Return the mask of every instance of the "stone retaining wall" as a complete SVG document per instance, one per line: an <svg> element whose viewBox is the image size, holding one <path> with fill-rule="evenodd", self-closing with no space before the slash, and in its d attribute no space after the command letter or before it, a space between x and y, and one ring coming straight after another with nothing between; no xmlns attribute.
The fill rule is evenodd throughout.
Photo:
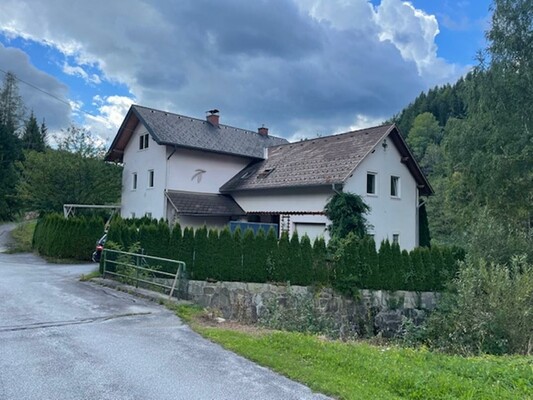
<svg viewBox="0 0 533 400"><path fill-rule="evenodd" d="M435 308L438 298L438 293L398 291L394 292L380 291L360 290L355 299L348 299L336 293L331 289L324 288L317 292L313 288L298 286L286 286L267 284L232 282L212 282L190 280L188 284L188 298L201 306L219 310L224 318L249 322L256 322L268 303L275 299L279 304L283 304L289 293L306 296L312 296L314 305L317 310L332 316L348 325L350 330L362 334L368 333L379 334L385 337L391 337L400 334L401 325L404 318L409 318L416 324L422 323L428 312Z"/></svg>

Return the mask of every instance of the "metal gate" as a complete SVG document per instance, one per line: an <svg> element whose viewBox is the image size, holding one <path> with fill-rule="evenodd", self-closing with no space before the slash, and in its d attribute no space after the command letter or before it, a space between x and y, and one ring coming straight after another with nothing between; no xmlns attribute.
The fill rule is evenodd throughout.
<svg viewBox="0 0 533 400"><path fill-rule="evenodd" d="M186 266L185 262L140 254L108 249L104 249L102 255L102 265L103 263L102 278L111 275L116 279L125 283L157 291L168 293L170 300L175 294L178 299L188 299L188 284Z"/></svg>

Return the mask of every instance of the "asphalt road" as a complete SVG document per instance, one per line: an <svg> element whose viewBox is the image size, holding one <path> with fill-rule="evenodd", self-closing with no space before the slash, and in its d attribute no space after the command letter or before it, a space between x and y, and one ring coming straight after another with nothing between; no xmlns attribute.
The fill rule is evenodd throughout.
<svg viewBox="0 0 533 400"><path fill-rule="evenodd" d="M17 225L14 223L2 223L4 224L0 224L0 253L6 251L9 247L12 242L12 239L10 234L11 230Z"/></svg>
<svg viewBox="0 0 533 400"><path fill-rule="evenodd" d="M79 282L77 277L94 269L94 264L78 265L50 265L32 254L0 255L0 400L89 399L93 400L160 399L326 399L321 395L312 393L309 388L289 380L221 348L194 333L172 313L163 307L135 297L90 283Z"/></svg>

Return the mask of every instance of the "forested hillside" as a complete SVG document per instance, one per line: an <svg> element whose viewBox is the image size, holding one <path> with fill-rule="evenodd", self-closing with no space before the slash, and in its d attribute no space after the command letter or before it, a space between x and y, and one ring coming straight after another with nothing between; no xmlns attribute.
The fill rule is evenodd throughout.
<svg viewBox="0 0 533 400"><path fill-rule="evenodd" d="M532 242L533 206L533 2L529 0L516 1L506 0L494 0L492 26L487 33L488 47L479 54L479 63L471 72L454 84L435 88L421 95L394 119L430 180L436 194L427 200L427 209L433 242L467 245L471 253L506 262L511 254L531 252Z"/></svg>

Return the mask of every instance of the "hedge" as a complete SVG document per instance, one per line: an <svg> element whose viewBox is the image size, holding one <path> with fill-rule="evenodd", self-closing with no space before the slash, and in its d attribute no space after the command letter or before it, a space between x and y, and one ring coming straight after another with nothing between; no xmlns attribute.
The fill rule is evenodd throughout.
<svg viewBox="0 0 533 400"><path fill-rule="evenodd" d="M49 214L40 218L37 223L34 233L32 244L34 249L41 255L54 258L87 261L91 260L91 256L95 249L95 243L104 234L104 222L102 218L98 217L74 217L66 219L61 214Z"/></svg>
<svg viewBox="0 0 533 400"><path fill-rule="evenodd" d="M121 248L127 249L138 242L145 254L185 261L190 279L205 280L287 283L298 285L309 285L316 284L344 288L348 286L380 290L440 291L457 272L457 260L464 258L464 251L457 249L433 246L429 248L417 248L409 252L400 250L399 246L386 241L381 243L378 252L374 241L370 236L362 239L351 236L342 240L332 256L322 238L317 238L312 245L307 235L300 239L296 233L291 238L285 232L278 240L272 227L266 234L261 228L256 235L250 228L243 233L238 228L233 234L226 228L219 232L205 227L196 229L188 228L182 229L178 224L170 231L166 222L146 219L124 220L117 218L111 224L107 240L117 243ZM169 272L175 272L171 266L163 268Z"/></svg>

